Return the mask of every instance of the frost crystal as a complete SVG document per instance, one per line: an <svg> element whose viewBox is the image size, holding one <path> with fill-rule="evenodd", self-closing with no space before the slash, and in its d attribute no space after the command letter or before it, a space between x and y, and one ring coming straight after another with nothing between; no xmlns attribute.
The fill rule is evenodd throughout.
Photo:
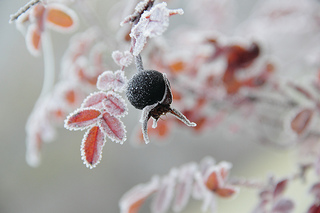
<svg viewBox="0 0 320 213"><path fill-rule="evenodd" d="M112 57L116 64L120 66L121 67L127 67L132 63L133 57L131 53L129 51L121 52L117 50L112 53Z"/></svg>
<svg viewBox="0 0 320 213"><path fill-rule="evenodd" d="M119 70L115 72L110 71L106 71L99 76L98 79L97 83L97 87L99 90L106 91L112 89L115 91L120 92L122 92L125 88L125 87L127 80L125 76L123 71Z"/></svg>
<svg viewBox="0 0 320 213"><path fill-rule="evenodd" d="M136 56L141 52L146 42L148 37L152 38L153 37L161 35L167 28L169 25L169 16L176 14L180 14L181 16L183 13L183 9L171 10L167 8L167 4L164 2L154 6L150 11L145 11L142 15L139 21L132 29L130 35L130 37L134 39L135 43L133 49L133 55Z"/></svg>

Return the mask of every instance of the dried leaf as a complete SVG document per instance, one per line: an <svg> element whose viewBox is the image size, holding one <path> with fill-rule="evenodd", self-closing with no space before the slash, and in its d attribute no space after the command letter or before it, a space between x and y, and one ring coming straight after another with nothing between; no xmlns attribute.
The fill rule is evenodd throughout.
<svg viewBox="0 0 320 213"><path fill-rule="evenodd" d="M65 121L65 128L71 130L82 130L92 125L97 123L97 122L101 116L101 112L98 110L91 108L82 108L84 109L79 109L69 115Z"/></svg>
<svg viewBox="0 0 320 213"><path fill-rule="evenodd" d="M99 163L102 157L102 149L105 143L105 136L103 132L101 130L99 126L94 126L86 132L82 141L81 149L81 153L82 159L88 168L92 169L93 168Z"/></svg>
<svg viewBox="0 0 320 213"><path fill-rule="evenodd" d="M99 125L104 133L108 136L111 140L121 144L126 140L126 132L124 124L116 117L107 112L105 112L102 117L101 121Z"/></svg>

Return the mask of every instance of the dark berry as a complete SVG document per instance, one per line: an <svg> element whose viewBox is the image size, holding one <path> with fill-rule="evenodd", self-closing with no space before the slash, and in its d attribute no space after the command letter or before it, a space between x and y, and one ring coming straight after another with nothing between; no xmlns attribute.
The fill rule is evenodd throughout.
<svg viewBox="0 0 320 213"><path fill-rule="evenodd" d="M128 99L133 106L138 109L142 109L147 106L160 102L163 99L166 85L163 74L157 71L153 70L146 70L137 73L129 80L126 93Z"/></svg>

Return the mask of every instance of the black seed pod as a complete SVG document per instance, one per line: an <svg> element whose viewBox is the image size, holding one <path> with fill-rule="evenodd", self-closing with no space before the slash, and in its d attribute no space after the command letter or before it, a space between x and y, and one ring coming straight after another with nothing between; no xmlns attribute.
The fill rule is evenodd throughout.
<svg viewBox="0 0 320 213"><path fill-rule="evenodd" d="M157 71L153 70L145 70L135 74L129 81L126 92L127 97L130 102L134 107L138 109L142 109L147 106L160 102L163 98L165 93L165 89L166 85L163 74Z"/></svg>

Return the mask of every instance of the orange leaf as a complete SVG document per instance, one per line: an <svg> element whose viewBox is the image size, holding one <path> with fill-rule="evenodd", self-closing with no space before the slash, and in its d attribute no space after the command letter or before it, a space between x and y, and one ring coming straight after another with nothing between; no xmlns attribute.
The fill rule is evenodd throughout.
<svg viewBox="0 0 320 213"><path fill-rule="evenodd" d="M65 128L72 130L82 130L87 127L97 122L101 114L99 110L87 108L85 108L76 111L68 116L66 120L65 121Z"/></svg>
<svg viewBox="0 0 320 213"><path fill-rule="evenodd" d="M37 25L33 24L28 27L28 30L26 36L26 42L27 48L32 55L37 56L40 54L41 42L41 32Z"/></svg>
<svg viewBox="0 0 320 213"><path fill-rule="evenodd" d="M72 29L76 26L77 16L74 11L68 8L63 5L59 4L52 4L48 6L48 10L46 20L49 25L50 26L54 29L60 30L64 30L63 31Z"/></svg>
<svg viewBox="0 0 320 213"><path fill-rule="evenodd" d="M105 141L104 139L105 139L103 132L100 130L99 126L94 126L86 133L83 139L81 148L82 160L83 158L85 164L91 169L95 167L100 161L102 156L102 149L104 145Z"/></svg>
<svg viewBox="0 0 320 213"><path fill-rule="evenodd" d="M128 213L137 213L141 207L145 200L146 199L141 199L137 201L131 205L128 211Z"/></svg>
<svg viewBox="0 0 320 213"><path fill-rule="evenodd" d="M292 130L298 134L299 135L303 133L307 127L310 122L313 115L313 110L309 109L305 109L301 111L294 117L294 118L291 122L291 126Z"/></svg>
<svg viewBox="0 0 320 213"><path fill-rule="evenodd" d="M217 171L212 171L212 172L208 177L206 181L206 185L209 189L213 191L217 190L220 187L219 180L220 182Z"/></svg>
<svg viewBox="0 0 320 213"><path fill-rule="evenodd" d="M223 187L225 188L220 188L215 191L215 193L221 197L226 198L228 198L232 196L236 193L237 193L238 190L236 188L230 187Z"/></svg>

